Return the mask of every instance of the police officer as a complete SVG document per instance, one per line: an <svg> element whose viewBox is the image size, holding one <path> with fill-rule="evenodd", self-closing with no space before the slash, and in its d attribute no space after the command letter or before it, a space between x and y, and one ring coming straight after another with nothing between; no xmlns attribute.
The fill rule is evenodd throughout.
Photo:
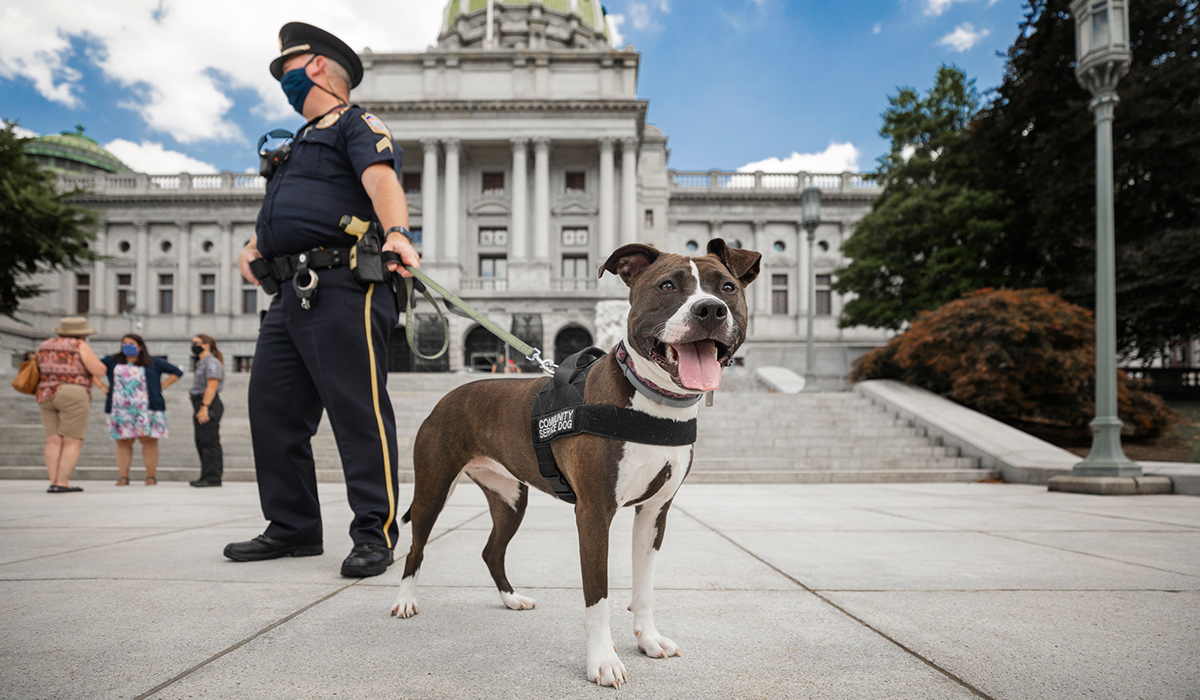
<svg viewBox="0 0 1200 700"><path fill-rule="evenodd" d="M238 260L245 279L261 283L252 270L266 267L279 287L260 328L249 386L250 423L261 507L269 525L259 538L226 546L225 556L238 562L323 554L323 533L311 439L325 410L337 440L353 519L349 532L355 545L341 567L342 576L363 577L382 574L392 562L397 536L397 451L393 410L386 390L387 340L397 321L394 289L387 283L361 283L348 265L348 252L357 239L339 227L343 216L378 221L387 237L381 249L397 253L406 265L420 265L407 234L408 210L398 178L402 155L381 119L348 102L350 92L363 78L362 62L352 49L334 35L305 23L288 23L279 33L281 53L269 66L294 108L308 120L292 141L289 158L280 161L268 182L254 237L242 251Z"/></svg>

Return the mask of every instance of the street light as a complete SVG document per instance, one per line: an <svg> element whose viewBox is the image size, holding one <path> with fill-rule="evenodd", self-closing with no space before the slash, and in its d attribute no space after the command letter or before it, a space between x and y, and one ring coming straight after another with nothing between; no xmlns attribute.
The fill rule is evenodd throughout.
<svg viewBox="0 0 1200 700"><path fill-rule="evenodd" d="M1096 376L1095 417L1092 422L1093 442L1089 455L1072 469L1073 477L1140 477L1143 470L1123 453L1120 440L1121 423L1117 412L1116 357L1115 251L1114 236L1112 131L1115 107L1119 100L1116 91L1117 83L1129 71L1132 55L1129 45L1127 0L1072 0L1070 10L1076 21L1076 77L1080 84L1094 96L1088 107L1093 111L1096 128L1096 284L1095 310L1096 330Z"/></svg>
<svg viewBox="0 0 1200 700"><path fill-rule="evenodd" d="M808 254L806 277L807 281L807 321L806 344L806 364L805 381L802 392L816 392L814 365L814 311L815 307L814 292L814 267L813 263L815 231L821 221L821 190L815 186L808 186L801 195L802 225L807 232Z"/></svg>

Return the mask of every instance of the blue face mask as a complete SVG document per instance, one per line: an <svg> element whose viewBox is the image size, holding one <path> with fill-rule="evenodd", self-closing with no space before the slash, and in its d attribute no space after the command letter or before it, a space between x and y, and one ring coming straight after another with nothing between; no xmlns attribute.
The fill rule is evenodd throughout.
<svg viewBox="0 0 1200 700"><path fill-rule="evenodd" d="M126 343L122 345L122 354L126 356L139 356L139 349L138 345L130 343Z"/></svg>
<svg viewBox="0 0 1200 700"><path fill-rule="evenodd" d="M289 71L283 75L280 82L281 87L293 109L299 113L303 114L303 107L308 94L315 84L307 75L306 71L307 65L316 59L315 54L304 66Z"/></svg>

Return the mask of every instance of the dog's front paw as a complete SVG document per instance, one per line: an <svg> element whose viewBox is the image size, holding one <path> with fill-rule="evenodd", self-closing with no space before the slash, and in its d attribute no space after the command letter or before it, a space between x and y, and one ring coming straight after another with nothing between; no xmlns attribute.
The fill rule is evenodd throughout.
<svg viewBox="0 0 1200 700"><path fill-rule="evenodd" d="M616 653L615 649L609 649L607 653L601 652L594 655L589 654L588 665L588 679L602 686L618 688L627 681L628 675L625 667Z"/></svg>
<svg viewBox="0 0 1200 700"><path fill-rule="evenodd" d="M504 605L508 608L514 610L527 610L536 608L538 602L534 599L514 593L500 592L500 596Z"/></svg>
<svg viewBox="0 0 1200 700"><path fill-rule="evenodd" d="M417 614L419 610L415 599L400 597L394 604L391 610L391 617L409 618Z"/></svg>
<svg viewBox="0 0 1200 700"><path fill-rule="evenodd" d="M667 658L680 655L680 648L670 639L660 635L655 631L648 633L634 631L638 638L638 648L650 658Z"/></svg>

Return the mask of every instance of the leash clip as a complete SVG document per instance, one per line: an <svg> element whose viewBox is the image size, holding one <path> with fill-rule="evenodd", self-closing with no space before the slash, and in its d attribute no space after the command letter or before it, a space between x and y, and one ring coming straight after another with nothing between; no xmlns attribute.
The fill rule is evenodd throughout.
<svg viewBox="0 0 1200 700"><path fill-rule="evenodd" d="M533 361L539 365L543 371L548 374L553 375L558 366L551 361L541 357L541 350L538 348L533 348L533 354L525 356L527 360Z"/></svg>
<svg viewBox="0 0 1200 700"><path fill-rule="evenodd" d="M310 310L312 300L315 296L315 292L319 279L315 270L308 270L308 256L305 252L298 256L297 265L291 282L296 295L300 299L302 309ZM308 276L308 281L301 285L300 278Z"/></svg>

